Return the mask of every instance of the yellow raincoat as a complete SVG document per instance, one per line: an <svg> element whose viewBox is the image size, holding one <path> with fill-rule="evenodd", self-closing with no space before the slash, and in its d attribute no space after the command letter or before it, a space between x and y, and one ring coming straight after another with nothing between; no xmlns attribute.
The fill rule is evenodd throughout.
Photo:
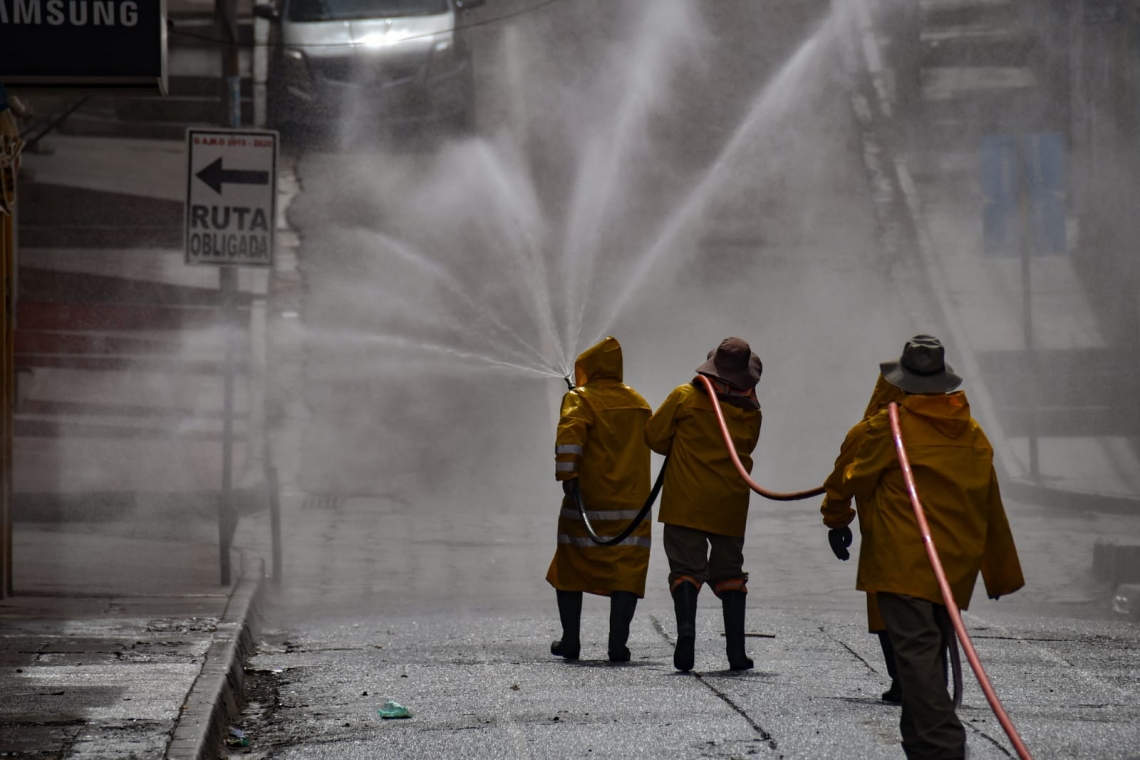
<svg viewBox="0 0 1140 760"><path fill-rule="evenodd" d="M616 339L609 337L579 355L575 367L576 388L564 395L556 439L556 479L562 481L576 478L593 529L603 538L617 535L641 509L650 491L650 453L642 435L652 408L635 390L623 383L622 349ZM591 540L573 497L564 497L558 523L558 548L547 574L547 581L558 590L588 592L607 596L614 591L628 591L643 597L651 544L651 521L646 518L628 538L612 548L598 545Z"/></svg>
<svg viewBox="0 0 1140 760"><path fill-rule="evenodd" d="M728 536L744 536L751 491L733 465L720 431L712 401L703 390L690 383L676 388L653 415L646 428L646 440L653 451L670 457L665 477L659 516L660 522ZM751 474L752 464L751 454L758 442L762 417L759 409L746 409L722 403L722 409L736 450L745 469Z"/></svg>
<svg viewBox="0 0 1140 760"><path fill-rule="evenodd" d="M981 428L972 418L965 394L961 391L949 394L906 396L900 403L900 427L934 541L957 605L967 609L980 570L988 595L1007 595L1024 586L1024 580L993 467L993 450ZM862 539L856 588L864 591L899 593L943 604L943 600L929 562L910 503L890 428L888 411L884 409L855 426L866 426L848 463L841 463L830 477L823 521L830 527L840 527L851 521L850 507L842 501L855 497L859 515Z"/></svg>
<svg viewBox="0 0 1140 760"><path fill-rule="evenodd" d="M891 384L880 374L877 380L869 402L864 412L862 420L849 431L842 445L832 473L824 483L825 493L821 511L824 516L824 522L830 528L844 527L854 519L856 512L851 507L851 498L841 496L842 475L851 461L868 428L868 419L891 403L901 401L905 394L903 390ZM868 628L871 633L887 629L880 615L874 593L867 593Z"/></svg>

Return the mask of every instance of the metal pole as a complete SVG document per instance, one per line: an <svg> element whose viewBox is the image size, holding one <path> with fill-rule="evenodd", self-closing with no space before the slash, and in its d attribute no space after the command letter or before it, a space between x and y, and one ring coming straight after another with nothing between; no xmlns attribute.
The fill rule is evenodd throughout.
<svg viewBox="0 0 1140 760"><path fill-rule="evenodd" d="M3 376L3 388L0 400L0 599L10 597L13 592L12 489L13 409L15 389L15 379L13 355L14 289L15 269L13 265L14 255L14 219L12 215L0 212L0 297L3 301L0 311L2 315L0 327L0 370Z"/></svg>
<svg viewBox="0 0 1140 760"><path fill-rule="evenodd" d="M278 585L281 583L283 562L280 504L280 489L277 469L269 466L266 471L269 491L269 504L271 524L272 552L272 576L274 584Z"/></svg>
<svg viewBox="0 0 1140 760"><path fill-rule="evenodd" d="M21 148L14 111L7 101L6 94L0 84L0 95L5 102L5 108L0 114L5 123L0 123L0 599L13 595L13 524L12 504L13 486L14 407L16 400L16 378L14 356L14 338L18 281L17 254L17 209L16 188L18 159Z"/></svg>
<svg viewBox="0 0 1140 760"><path fill-rule="evenodd" d="M236 321L237 270L233 267L222 266L219 271L219 279L225 347L224 363L222 492L219 508L219 533L221 584L228 586L231 582L231 544L236 525L233 488L233 425L235 370L234 329ZM227 45L222 46L224 126L237 127L241 125L240 74L240 52L238 44L237 0L216 0L216 9Z"/></svg>
<svg viewBox="0 0 1140 760"><path fill-rule="evenodd" d="M235 368L233 325L236 315L235 303L237 272L234 267L221 267L220 274L224 338L223 423L222 460L222 489L219 519L220 556L221 560L221 584L229 586L231 580L231 545L235 527L233 487L233 427Z"/></svg>
<svg viewBox="0 0 1140 760"><path fill-rule="evenodd" d="M1033 333L1031 263L1033 241L1030 215L1029 182L1029 153L1026 143L1029 138L1023 134L1016 137L1017 154L1018 202L1019 207L1022 299L1022 317L1026 363L1029 371L1030 383L1028 398L1029 408L1027 433L1030 477L1036 482L1040 476L1038 442L1036 368L1036 356Z"/></svg>

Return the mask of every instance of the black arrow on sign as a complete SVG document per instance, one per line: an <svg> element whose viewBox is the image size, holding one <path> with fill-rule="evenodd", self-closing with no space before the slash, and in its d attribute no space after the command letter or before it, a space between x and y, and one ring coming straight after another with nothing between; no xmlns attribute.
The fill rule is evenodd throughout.
<svg viewBox="0 0 1140 760"><path fill-rule="evenodd" d="M222 190L222 185L226 183L232 184L269 185L269 173L264 171L238 170L227 170L223 168L222 158L218 158L195 176L220 195Z"/></svg>

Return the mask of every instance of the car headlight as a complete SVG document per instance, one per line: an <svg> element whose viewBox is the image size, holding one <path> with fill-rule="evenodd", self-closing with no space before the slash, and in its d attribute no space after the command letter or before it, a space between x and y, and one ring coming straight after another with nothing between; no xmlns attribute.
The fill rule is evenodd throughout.
<svg viewBox="0 0 1140 760"><path fill-rule="evenodd" d="M283 74L287 79L304 81L308 81L310 77L310 73L306 56L303 51L293 48L286 48L283 52Z"/></svg>
<svg viewBox="0 0 1140 760"><path fill-rule="evenodd" d="M427 75L428 81L451 74L459 67L460 61L456 47L453 32L445 35L439 35L434 41L428 67Z"/></svg>

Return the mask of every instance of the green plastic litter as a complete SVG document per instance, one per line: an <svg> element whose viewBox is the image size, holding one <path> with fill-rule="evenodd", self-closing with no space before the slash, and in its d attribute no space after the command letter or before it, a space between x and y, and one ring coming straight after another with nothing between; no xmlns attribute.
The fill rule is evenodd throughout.
<svg viewBox="0 0 1140 760"><path fill-rule="evenodd" d="M412 717L408 709L402 705L392 700L387 700L383 706L377 710L378 714L384 719L402 719Z"/></svg>

